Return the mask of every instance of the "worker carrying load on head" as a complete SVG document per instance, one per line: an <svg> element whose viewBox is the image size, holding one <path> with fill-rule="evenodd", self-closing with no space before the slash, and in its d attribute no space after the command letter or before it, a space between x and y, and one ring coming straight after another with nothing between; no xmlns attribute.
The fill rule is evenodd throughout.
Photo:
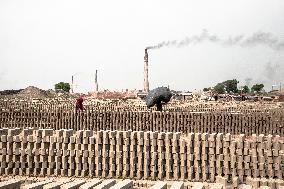
<svg viewBox="0 0 284 189"><path fill-rule="evenodd" d="M76 111L80 111L81 109L81 111L85 109L83 106L83 102L84 100L82 96L80 97L76 100Z"/></svg>

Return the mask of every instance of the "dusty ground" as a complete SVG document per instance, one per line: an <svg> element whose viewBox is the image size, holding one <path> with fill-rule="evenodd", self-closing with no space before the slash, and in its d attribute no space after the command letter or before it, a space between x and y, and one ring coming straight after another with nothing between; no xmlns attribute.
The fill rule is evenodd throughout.
<svg viewBox="0 0 284 189"><path fill-rule="evenodd" d="M58 182L56 181L63 182L70 182L78 180L83 180L87 182L92 180L94 178L80 178L56 177L34 177L14 176L10 176L4 177L6 176L1 176L0 179L1 182L6 181L13 179L17 179L22 180L22 183L21 188L26 185L30 184L47 180L53 180L53 182ZM134 184L134 188L149 188L154 185L157 181L145 180L133 180ZM205 188L203 189L211 189L217 183L210 183L204 182L201 184L203 184ZM193 185L197 183L198 182L184 182L184 186L189 189L192 188ZM163 182L167 182L168 188L176 181L165 181ZM116 183L122 180L120 179L115 179L116 181ZM240 185L240 189L242 188L242 185ZM231 188L230 186L226 188ZM103 179L101 180L105 180L107 179Z"/></svg>

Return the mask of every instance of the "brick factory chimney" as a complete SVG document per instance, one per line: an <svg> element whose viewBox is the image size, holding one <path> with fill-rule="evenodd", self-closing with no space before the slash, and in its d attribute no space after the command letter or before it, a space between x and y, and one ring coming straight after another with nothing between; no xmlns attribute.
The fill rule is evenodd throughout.
<svg viewBox="0 0 284 189"><path fill-rule="evenodd" d="M71 93L74 93L74 76L72 74L71 87Z"/></svg>
<svg viewBox="0 0 284 189"><path fill-rule="evenodd" d="M98 92L98 86L97 75L97 71L96 69L95 76L95 91Z"/></svg>
<svg viewBox="0 0 284 189"><path fill-rule="evenodd" d="M148 73L148 56L147 49L145 49L144 64L144 92L149 92L149 88Z"/></svg>

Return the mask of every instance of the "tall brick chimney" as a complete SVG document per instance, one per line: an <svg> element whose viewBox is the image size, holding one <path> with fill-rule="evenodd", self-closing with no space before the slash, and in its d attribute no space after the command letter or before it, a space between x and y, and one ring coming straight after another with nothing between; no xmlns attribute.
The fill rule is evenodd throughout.
<svg viewBox="0 0 284 189"><path fill-rule="evenodd" d="M148 73L148 56L147 49L145 49L144 64L144 92L149 92L149 88Z"/></svg>
<svg viewBox="0 0 284 189"><path fill-rule="evenodd" d="M98 86L97 75L97 71L96 69L95 76L95 91L98 92Z"/></svg>
<svg viewBox="0 0 284 189"><path fill-rule="evenodd" d="M71 93L74 93L74 76L72 74L71 87Z"/></svg>

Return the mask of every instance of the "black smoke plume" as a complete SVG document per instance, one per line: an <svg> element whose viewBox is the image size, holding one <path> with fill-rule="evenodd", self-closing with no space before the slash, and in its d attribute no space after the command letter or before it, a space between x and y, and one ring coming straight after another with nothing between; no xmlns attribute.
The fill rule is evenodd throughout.
<svg viewBox="0 0 284 189"><path fill-rule="evenodd" d="M258 45L261 45L269 47L275 50L284 50L284 41L279 40L277 37L270 33L262 32L257 32L247 37L243 35L240 35L224 39L214 34L210 34L207 30L203 30L201 34L188 37L185 38L181 40L174 40L164 41L159 43L155 45L146 47L146 49L158 49L164 47L178 47L178 48L186 46L193 44L198 44L206 41L226 46L235 46L237 45L243 47L250 47Z"/></svg>

